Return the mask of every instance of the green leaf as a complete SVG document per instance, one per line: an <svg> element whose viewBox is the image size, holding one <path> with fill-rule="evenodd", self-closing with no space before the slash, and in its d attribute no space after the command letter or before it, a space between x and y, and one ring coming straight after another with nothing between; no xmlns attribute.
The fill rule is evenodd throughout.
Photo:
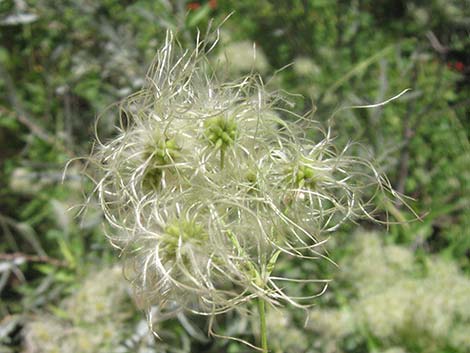
<svg viewBox="0 0 470 353"><path fill-rule="evenodd" d="M189 18L187 24L188 27L196 27L199 23L208 18L210 13L210 9L209 5L206 4L199 9L195 11L193 15L189 16Z"/></svg>

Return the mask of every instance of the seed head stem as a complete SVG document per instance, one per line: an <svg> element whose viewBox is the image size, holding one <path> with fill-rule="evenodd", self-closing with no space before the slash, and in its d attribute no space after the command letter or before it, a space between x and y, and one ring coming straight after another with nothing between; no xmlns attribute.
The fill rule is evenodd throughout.
<svg viewBox="0 0 470 353"><path fill-rule="evenodd" d="M266 322L265 307L265 300L261 297L259 297L258 300L259 321L260 325L260 336L262 352L264 353L268 353L267 334Z"/></svg>
<svg viewBox="0 0 470 353"><path fill-rule="evenodd" d="M224 163L225 151L224 146L221 146L220 149L220 169L222 170L224 167Z"/></svg>

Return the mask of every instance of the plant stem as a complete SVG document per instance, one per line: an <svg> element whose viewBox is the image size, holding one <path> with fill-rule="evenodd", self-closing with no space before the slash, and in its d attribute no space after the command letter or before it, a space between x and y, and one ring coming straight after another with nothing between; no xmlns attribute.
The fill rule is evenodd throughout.
<svg viewBox="0 0 470 353"><path fill-rule="evenodd" d="M220 149L220 169L222 170L224 167L224 161L225 153L224 146L221 146Z"/></svg>
<svg viewBox="0 0 470 353"><path fill-rule="evenodd" d="M258 306L260 325L260 335L262 352L264 353L268 353L267 336L266 320L265 309L265 303L264 299L260 297L259 299L258 297Z"/></svg>

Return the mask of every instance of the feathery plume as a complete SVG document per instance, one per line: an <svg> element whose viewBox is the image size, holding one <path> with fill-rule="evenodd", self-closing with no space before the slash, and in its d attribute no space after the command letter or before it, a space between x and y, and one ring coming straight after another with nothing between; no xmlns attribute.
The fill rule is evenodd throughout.
<svg viewBox="0 0 470 353"><path fill-rule="evenodd" d="M325 289L306 297L292 297L286 289L285 281L302 284L326 281L309 278L286 278L275 275L275 265L280 257L311 259L324 257L316 251L328 234L336 230L343 222L361 217L374 219L374 200L379 194L396 196L385 176L379 173L368 160L348 155L349 146L341 150L336 148L330 131L322 132L315 121L308 116L300 116L286 109L287 101L280 93L267 92L259 75L252 74L233 82L220 82L206 57L218 41L199 40L194 51L184 50L169 31L166 39L149 71L143 89L130 96L120 104L121 123L114 138L104 142L99 140L91 159L95 168L96 193L107 221L114 228L109 238L122 252L125 262L125 274L134 285L143 306L147 308L157 304L160 311L184 310L203 315L211 315L227 312L259 297L275 306L286 302L304 309L311 304L311 300ZM307 130L316 130L322 138L315 141L307 137Z"/></svg>

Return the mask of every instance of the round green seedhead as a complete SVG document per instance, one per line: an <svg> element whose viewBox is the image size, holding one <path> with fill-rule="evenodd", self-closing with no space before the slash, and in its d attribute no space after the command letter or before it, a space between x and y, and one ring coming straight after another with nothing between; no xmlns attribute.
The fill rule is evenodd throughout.
<svg viewBox="0 0 470 353"><path fill-rule="evenodd" d="M178 145L175 138L171 138L161 137L151 144L146 147L144 154L144 159L150 159L151 164L162 166L169 165L173 164L178 156L181 149Z"/></svg>
<svg viewBox="0 0 470 353"><path fill-rule="evenodd" d="M167 260L171 260L175 261L179 258L186 262L188 260L186 251L190 247L197 247L204 248L208 240L208 235L203 226L197 223L196 220L183 220L175 219L175 220L168 222L161 240L161 248Z"/></svg>
<svg viewBox="0 0 470 353"><path fill-rule="evenodd" d="M147 166L144 173L144 177L142 181L143 186L145 189L156 190L161 186L162 178L165 173L174 173L175 162L179 159L181 148L177 143L175 138L159 137L161 138L155 138L154 141L146 146L143 155L143 157L147 163Z"/></svg>
<svg viewBox="0 0 470 353"><path fill-rule="evenodd" d="M222 170L224 166L225 150L230 147L234 144L238 131L236 121L232 118L227 118L223 116L218 116L206 120L204 124L205 131L205 135L207 139L214 148L220 150L220 166Z"/></svg>
<svg viewBox="0 0 470 353"><path fill-rule="evenodd" d="M257 180L257 176L255 171L250 170L246 173L245 177L247 181L249 184L254 186L255 185Z"/></svg>
<svg viewBox="0 0 470 353"><path fill-rule="evenodd" d="M314 169L306 165L300 164L302 165L297 165L292 167L287 170L287 177L289 182L296 188L307 188L313 190L316 188L318 180L316 178Z"/></svg>

